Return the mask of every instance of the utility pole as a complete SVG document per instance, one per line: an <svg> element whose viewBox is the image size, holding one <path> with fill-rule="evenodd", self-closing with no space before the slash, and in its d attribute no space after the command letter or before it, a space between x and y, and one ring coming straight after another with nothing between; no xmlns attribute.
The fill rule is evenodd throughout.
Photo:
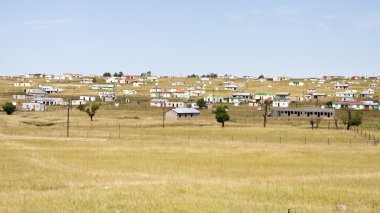
<svg viewBox="0 0 380 213"><path fill-rule="evenodd" d="M165 128L165 116L166 112L170 111L172 109L166 110L166 102L165 101L161 102L163 103L162 109L163 108L162 120L163 124L162 122L162 127Z"/></svg>
<svg viewBox="0 0 380 213"><path fill-rule="evenodd" d="M69 137L69 131L70 117L70 112L71 102L71 98L68 99L67 110L67 137Z"/></svg>
<svg viewBox="0 0 380 213"><path fill-rule="evenodd" d="M162 127L165 128L165 104L164 102L163 111L162 118L163 124L162 122Z"/></svg>

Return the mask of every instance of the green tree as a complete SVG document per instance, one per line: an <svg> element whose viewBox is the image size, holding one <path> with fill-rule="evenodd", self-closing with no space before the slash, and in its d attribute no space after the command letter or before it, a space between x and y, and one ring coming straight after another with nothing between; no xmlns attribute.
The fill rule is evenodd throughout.
<svg viewBox="0 0 380 213"><path fill-rule="evenodd" d="M346 109L346 115L343 116L342 119L343 124L346 125L346 129L348 130L353 126L360 126L362 123L362 112L360 111L355 111L354 114L352 109Z"/></svg>
<svg viewBox="0 0 380 213"><path fill-rule="evenodd" d="M16 110L16 106L15 106L11 103L10 102L6 102L2 107L2 108L6 113L8 115L12 115Z"/></svg>
<svg viewBox="0 0 380 213"><path fill-rule="evenodd" d="M113 75L115 77L119 77L119 75L116 71Z"/></svg>
<svg viewBox="0 0 380 213"><path fill-rule="evenodd" d="M91 122L93 121L93 117L94 117L98 109L100 108L100 104L95 102L91 102L83 105L79 105L78 108L78 110L85 112L90 118Z"/></svg>
<svg viewBox="0 0 380 213"><path fill-rule="evenodd" d="M124 74L121 70L118 74L118 77L122 77Z"/></svg>
<svg viewBox="0 0 380 213"><path fill-rule="evenodd" d="M207 105L203 98L199 99L196 101L196 104L200 107L198 108L202 109L206 108Z"/></svg>
<svg viewBox="0 0 380 213"><path fill-rule="evenodd" d="M225 105L221 106L219 106L216 108L215 115L216 113L215 119L216 117L217 122L222 124L222 127L224 127L225 122L230 120L230 118L228 114L228 107Z"/></svg>
<svg viewBox="0 0 380 213"><path fill-rule="evenodd" d="M111 73L107 72L106 71L103 75L103 77L111 77Z"/></svg>
<svg viewBox="0 0 380 213"><path fill-rule="evenodd" d="M195 74L190 74L192 75L188 75L187 78L192 78L199 77Z"/></svg>
<svg viewBox="0 0 380 213"><path fill-rule="evenodd" d="M328 101L325 103L328 108L332 108L332 101Z"/></svg>

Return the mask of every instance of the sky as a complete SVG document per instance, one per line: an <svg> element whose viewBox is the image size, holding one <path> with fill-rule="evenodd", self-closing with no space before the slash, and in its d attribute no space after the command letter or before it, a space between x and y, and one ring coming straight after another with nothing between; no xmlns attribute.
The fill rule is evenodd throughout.
<svg viewBox="0 0 380 213"><path fill-rule="evenodd" d="M172 75L181 76L212 73L256 76L260 75L269 76L313 77L327 75L380 75L380 0L180 0L23 0L0 0L0 74L7 75L34 73L59 74L67 73L98 74L120 72L131 74L139 74L150 70L155 75Z"/></svg>

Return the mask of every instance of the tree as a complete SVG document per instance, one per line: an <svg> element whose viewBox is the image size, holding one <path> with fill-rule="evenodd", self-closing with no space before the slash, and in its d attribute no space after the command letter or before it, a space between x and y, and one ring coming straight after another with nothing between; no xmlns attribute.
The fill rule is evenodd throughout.
<svg viewBox="0 0 380 213"><path fill-rule="evenodd" d="M190 74L192 75L188 75L187 78L192 78L199 77L195 74Z"/></svg>
<svg viewBox="0 0 380 213"><path fill-rule="evenodd" d="M215 117L217 121L217 122L222 124L222 127L224 127L224 124L225 122L230 120L230 118L228 114L228 110L227 112L228 107L225 105L221 106L219 106L217 107L215 112L216 116Z"/></svg>
<svg viewBox="0 0 380 213"><path fill-rule="evenodd" d="M206 108L207 105L203 98L199 99L196 101L196 103L200 109Z"/></svg>
<svg viewBox="0 0 380 213"><path fill-rule="evenodd" d="M113 75L115 77L119 77L119 75L116 71Z"/></svg>
<svg viewBox="0 0 380 213"><path fill-rule="evenodd" d="M336 117L332 118L334 119L334 122L336 129L339 129L338 124L338 118Z"/></svg>
<svg viewBox="0 0 380 213"><path fill-rule="evenodd" d="M210 78L217 78L219 76L215 73L211 73L209 74Z"/></svg>
<svg viewBox="0 0 380 213"><path fill-rule="evenodd" d="M343 116L342 119L343 124L346 125L346 129L348 130L353 126L358 126L362 124L362 112L360 111L356 111L354 114L352 109L346 109L346 115Z"/></svg>
<svg viewBox="0 0 380 213"><path fill-rule="evenodd" d="M262 79L264 78L264 75L261 75L257 78Z"/></svg>
<svg viewBox="0 0 380 213"><path fill-rule="evenodd" d="M263 117L264 118L263 123L264 128L266 127L267 121L268 112L268 108L271 103L271 101L267 99L264 101L265 107Z"/></svg>
<svg viewBox="0 0 380 213"><path fill-rule="evenodd" d="M318 128L321 121L322 120L318 117L312 117L310 121L310 126L311 124L312 129L314 129L314 124L316 127L315 126L316 130Z"/></svg>
<svg viewBox="0 0 380 213"><path fill-rule="evenodd" d="M124 74L121 70L118 74L118 77L122 77Z"/></svg>
<svg viewBox="0 0 380 213"><path fill-rule="evenodd" d="M327 103L326 101L326 105L328 108L332 108L332 101L328 101Z"/></svg>
<svg viewBox="0 0 380 213"><path fill-rule="evenodd" d="M111 77L111 73L107 72L106 71L103 75L103 77Z"/></svg>
<svg viewBox="0 0 380 213"><path fill-rule="evenodd" d="M83 104L85 105L80 105L78 106L78 110L82 111L88 113L86 114L90 117L91 123L93 120L94 115L95 117L96 111L100 108L100 104L95 102L90 102L92 103Z"/></svg>
<svg viewBox="0 0 380 213"><path fill-rule="evenodd" d="M16 106L15 106L11 103L10 102L6 102L2 107L2 108L6 113L8 115L12 115L14 111L15 112L16 110Z"/></svg>
<svg viewBox="0 0 380 213"><path fill-rule="evenodd" d="M150 71L142 73L141 74L140 76L143 77L148 77L152 76L152 72Z"/></svg>

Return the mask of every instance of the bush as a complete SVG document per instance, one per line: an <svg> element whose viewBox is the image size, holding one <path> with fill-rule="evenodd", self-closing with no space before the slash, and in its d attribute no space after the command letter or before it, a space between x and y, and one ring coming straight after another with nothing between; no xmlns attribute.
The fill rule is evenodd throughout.
<svg viewBox="0 0 380 213"><path fill-rule="evenodd" d="M16 105L15 107L12 103L8 102L6 103L4 103L6 104L2 106L2 108L6 113L8 115L12 115L16 110Z"/></svg>

